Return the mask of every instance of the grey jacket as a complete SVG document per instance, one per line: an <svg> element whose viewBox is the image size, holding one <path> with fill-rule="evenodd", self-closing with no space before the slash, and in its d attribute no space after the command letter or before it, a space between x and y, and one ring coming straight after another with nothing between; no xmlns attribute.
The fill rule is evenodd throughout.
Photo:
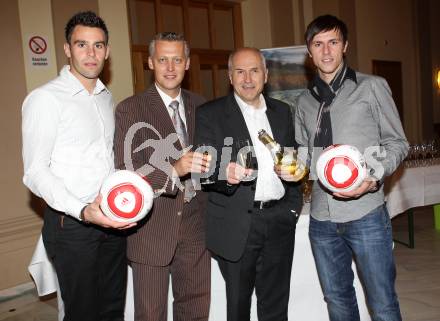
<svg viewBox="0 0 440 321"><path fill-rule="evenodd" d="M382 181L387 176L393 173L407 155L408 145L396 107L391 95L391 91L386 81L382 78L356 72L357 82L347 78L337 93L330 108L332 126L333 144L346 144L355 146L365 155L367 164L374 169L374 176ZM318 220L330 220L334 222L346 222L359 219L371 211L384 203L383 184L378 191L365 194L357 199L345 200L335 199L332 194L322 189L316 180L313 184L311 210L311 215ZM298 144L308 149L311 160L311 170L313 179L314 165L320 153L313 149L314 137L319 103L312 95L308 89L298 99L295 114L295 136Z"/></svg>

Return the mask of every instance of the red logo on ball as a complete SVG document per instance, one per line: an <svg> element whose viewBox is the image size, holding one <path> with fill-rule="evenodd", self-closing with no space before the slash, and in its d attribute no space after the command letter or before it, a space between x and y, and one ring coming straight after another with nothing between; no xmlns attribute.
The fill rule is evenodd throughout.
<svg viewBox="0 0 440 321"><path fill-rule="evenodd" d="M330 185L331 185L337 188L347 188L353 184L358 176L358 169L356 165L352 159L346 156L340 156L332 158L326 165L325 170L325 175ZM341 182L341 181L335 179L333 170L334 170L336 165L342 165L348 168L351 172L351 176Z"/></svg>
<svg viewBox="0 0 440 321"><path fill-rule="evenodd" d="M122 183L117 185L110 190L107 197L107 202L110 209L114 215L124 218L129 219L135 217L140 211L142 207L144 202L142 193L133 185L127 182L128 183Z"/></svg>

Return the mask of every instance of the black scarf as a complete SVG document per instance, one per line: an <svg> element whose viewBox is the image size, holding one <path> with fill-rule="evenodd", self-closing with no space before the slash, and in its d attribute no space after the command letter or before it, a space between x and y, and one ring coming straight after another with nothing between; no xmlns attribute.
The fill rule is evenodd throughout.
<svg viewBox="0 0 440 321"><path fill-rule="evenodd" d="M309 88L310 92L314 97L320 103L320 107L318 111L317 122L314 140L314 147L321 147L325 148L333 144L332 127L330 113L330 107L338 91L346 79L349 78L357 82L355 72L344 63L342 67L335 76L328 84L320 78L318 74L316 74Z"/></svg>

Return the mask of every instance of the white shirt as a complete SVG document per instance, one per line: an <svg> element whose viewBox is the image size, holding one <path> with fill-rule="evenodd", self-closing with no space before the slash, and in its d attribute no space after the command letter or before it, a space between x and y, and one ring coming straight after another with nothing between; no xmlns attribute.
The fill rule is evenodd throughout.
<svg viewBox="0 0 440 321"><path fill-rule="evenodd" d="M57 78L34 90L26 98L22 107L22 123L24 174L23 182L34 194L44 199L48 205L57 210L79 219L80 212L83 207L94 200L98 194L103 180L114 171L113 143L114 131L114 106L111 94L99 79L91 95L70 71L70 66L64 66Z"/></svg>
<svg viewBox="0 0 440 321"><path fill-rule="evenodd" d="M258 173L256 185L255 198L256 201L265 201L281 199L285 193L284 187L280 179L274 171L274 161L269 150L265 146L258 138L258 131L263 129L273 137L272 131L266 114L267 107L263 95L260 95L260 104L259 109L245 103L238 95L234 94L236 100L244 117L249 134L251 138L258 164Z"/></svg>
<svg viewBox="0 0 440 321"><path fill-rule="evenodd" d="M183 100L181 96L181 90L179 90L179 94L174 98L171 97L165 93L155 84L155 86L161 98L165 105L170 116L171 120L173 120L173 116L174 110L170 107L170 103L173 101L178 101L179 103L179 107L178 105L180 116L185 125L185 127L187 130L185 110Z"/></svg>

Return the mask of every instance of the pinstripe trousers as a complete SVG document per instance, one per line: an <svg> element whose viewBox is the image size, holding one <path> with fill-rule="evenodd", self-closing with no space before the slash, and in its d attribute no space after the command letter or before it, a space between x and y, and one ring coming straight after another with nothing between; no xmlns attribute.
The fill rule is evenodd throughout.
<svg viewBox="0 0 440 321"><path fill-rule="evenodd" d="M167 321L167 309L169 282L171 276L174 301L173 306L173 321L207 321L209 316L211 272L210 268L211 260L209 252L205 246L204 226L200 226L200 213L191 211L191 206L185 205L183 210L177 245L173 258L169 265L163 266L153 266L141 263L131 262L133 273L135 316L135 321Z"/></svg>

